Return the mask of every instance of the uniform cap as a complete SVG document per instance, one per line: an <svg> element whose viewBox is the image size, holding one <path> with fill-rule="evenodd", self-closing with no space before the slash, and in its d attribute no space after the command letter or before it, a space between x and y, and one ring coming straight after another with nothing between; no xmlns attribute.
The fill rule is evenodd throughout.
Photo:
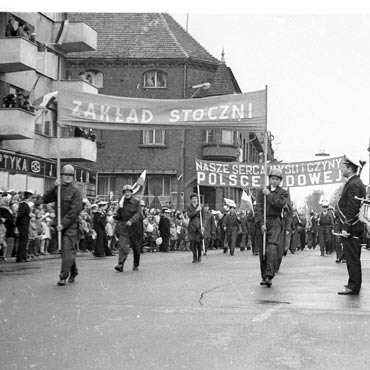
<svg viewBox="0 0 370 370"><path fill-rule="evenodd" d="M109 203L105 201L101 201L96 204L99 206L103 206L108 204Z"/></svg>
<svg viewBox="0 0 370 370"><path fill-rule="evenodd" d="M350 164L356 167L358 167L362 168L366 162L360 160L356 157L352 155L350 156L346 155L345 154L343 163L346 164Z"/></svg>
<svg viewBox="0 0 370 370"><path fill-rule="evenodd" d="M23 192L26 193L33 195L35 193L30 189L28 189Z"/></svg>

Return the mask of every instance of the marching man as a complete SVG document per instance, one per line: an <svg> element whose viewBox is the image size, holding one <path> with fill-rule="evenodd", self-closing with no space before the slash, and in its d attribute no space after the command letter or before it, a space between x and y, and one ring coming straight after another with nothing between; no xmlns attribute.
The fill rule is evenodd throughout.
<svg viewBox="0 0 370 370"><path fill-rule="evenodd" d="M260 284L269 287L272 285L272 280L279 265L278 260L278 248L281 241L283 229L282 211L288 200L288 192L279 186L282 180L282 171L277 168L272 168L269 174L269 185L259 189L257 195L255 216L256 214L256 223L257 227L260 226L262 234L266 232L266 240L265 253L263 253L263 246L260 242L259 249L260 267L262 279ZM266 199L266 222L264 219L264 205Z"/></svg>

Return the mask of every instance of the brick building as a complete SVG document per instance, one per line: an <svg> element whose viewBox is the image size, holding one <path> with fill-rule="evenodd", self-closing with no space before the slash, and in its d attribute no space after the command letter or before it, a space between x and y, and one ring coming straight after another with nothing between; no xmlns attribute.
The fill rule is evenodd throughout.
<svg viewBox="0 0 370 370"><path fill-rule="evenodd" d="M220 61L214 57L175 21L169 14L157 13L68 13L68 17L71 21L84 22L97 31L98 38L96 50L68 54L67 63L68 78L74 79L81 78L95 86L101 94L129 97L161 99L187 99L207 96L240 93L240 89L231 69L227 67L223 55ZM108 131L100 130L97 135L98 154L96 162L88 165L98 171L98 196L109 196L120 198L122 186L127 183L133 184L143 170L147 170L147 185L144 199L150 207L168 202L175 208L182 208L188 201L189 194L196 190L195 158L210 159L224 161L258 161L263 151L260 138L252 133L223 130L184 129L178 130ZM204 201L208 203L214 208L222 208L223 197L233 198L238 201L240 189L231 189L202 187L201 192Z"/></svg>
<svg viewBox="0 0 370 370"><path fill-rule="evenodd" d="M66 55L71 52L92 50L96 49L97 33L84 22L69 22L65 13L17 12L0 12L0 97L2 101L0 108L0 190L10 190L22 191L29 189L41 194L55 182L57 158L57 117L55 104L51 104L48 110L42 111L33 110L32 106L47 93L62 89L97 93L97 88L82 80L66 80ZM78 163L76 174L77 185L84 196L95 198L96 192L96 172L83 166L86 162L95 161L97 152L96 143L91 138L75 135L75 131L68 127L61 129L59 155L63 163Z"/></svg>

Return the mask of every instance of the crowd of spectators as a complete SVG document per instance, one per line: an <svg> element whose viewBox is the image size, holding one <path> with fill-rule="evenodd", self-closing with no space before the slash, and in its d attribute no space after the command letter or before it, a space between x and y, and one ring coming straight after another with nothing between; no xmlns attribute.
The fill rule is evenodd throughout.
<svg viewBox="0 0 370 370"><path fill-rule="evenodd" d="M190 244L187 227L190 220L185 211L174 210L165 205L162 209L148 208L142 200L142 234L141 253L167 252L179 250L184 251L190 251ZM80 214L79 221L77 253L86 254L91 254L96 257L113 256L118 250L118 237L115 232L116 223L114 216L119 202L91 202L87 199L83 199L84 207ZM43 204L41 195L33 195L31 199L32 208L27 249L28 260L45 255L59 253L56 225L56 210L53 203L49 204ZM5 261L10 257L14 257L16 253L18 238L16 223L17 211L20 203L23 199L23 192L11 189L0 193L0 258ZM203 215L204 219L205 253L210 249L227 248L227 229L222 220L229 210L217 211L208 211L208 206ZM248 235L250 231L250 223L245 222L245 226L238 231L238 245L241 250L250 249L250 243L254 243L251 237L248 244Z"/></svg>
<svg viewBox="0 0 370 370"><path fill-rule="evenodd" d="M21 92L19 91L15 94L11 93L3 97L3 107L6 108L20 108L30 112L34 112L34 108L31 104L29 100L29 97L27 97Z"/></svg>

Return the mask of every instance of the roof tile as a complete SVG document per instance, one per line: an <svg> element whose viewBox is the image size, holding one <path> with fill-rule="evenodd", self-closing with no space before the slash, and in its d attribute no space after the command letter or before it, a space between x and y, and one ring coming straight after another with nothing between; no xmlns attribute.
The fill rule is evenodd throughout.
<svg viewBox="0 0 370 370"><path fill-rule="evenodd" d="M71 21L83 21L96 30L98 36L97 50L77 53L70 53L67 58L84 58L88 57L101 58L163 59L188 59L215 64L220 62L214 57L175 21L169 14L163 13L68 13L68 19Z"/></svg>

